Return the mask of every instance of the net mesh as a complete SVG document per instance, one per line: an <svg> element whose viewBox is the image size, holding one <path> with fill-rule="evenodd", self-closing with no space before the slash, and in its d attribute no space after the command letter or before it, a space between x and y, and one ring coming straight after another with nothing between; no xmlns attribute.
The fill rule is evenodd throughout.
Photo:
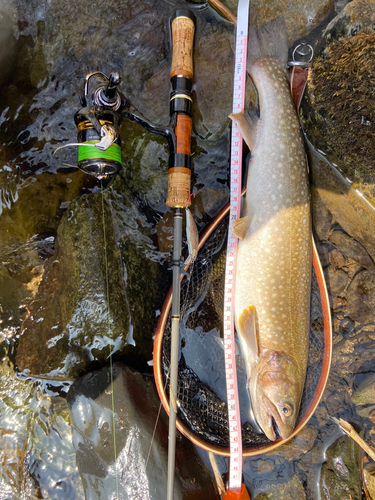
<svg viewBox="0 0 375 500"><path fill-rule="evenodd" d="M185 427L194 433L196 437L212 445L229 448L229 432L226 396L224 353L222 338L223 334L223 311L227 230L229 217L225 217L212 233L199 252L196 260L190 269L190 273L182 278L181 289L180 355L178 370L178 417ZM322 305L317 280L313 269L311 290L310 335L307 374L297 424L305 413L315 393L322 372L324 349L324 329ZM237 374L241 416L243 447L247 449L271 442L265 436L257 432L250 420L250 403L246 385L246 374L244 364L236 345ZM169 393L168 371L170 364L171 311L169 315L163 334L161 357L162 372L166 395Z"/></svg>

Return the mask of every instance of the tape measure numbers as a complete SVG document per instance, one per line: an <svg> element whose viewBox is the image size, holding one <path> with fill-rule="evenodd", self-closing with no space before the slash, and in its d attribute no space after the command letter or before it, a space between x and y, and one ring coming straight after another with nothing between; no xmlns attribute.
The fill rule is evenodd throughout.
<svg viewBox="0 0 375 500"><path fill-rule="evenodd" d="M240 411L238 395L236 362L234 332L234 300L235 276L237 253L237 238L233 233L233 223L240 217L241 199L241 173L243 149L242 137L236 124L232 122L230 169L230 206L225 279L224 302L224 348L229 430L230 446L229 475L229 489L235 491L241 491L242 475L242 441ZM248 34L249 0L239 0L237 15L237 27L235 57L234 86L232 113L243 113L245 100L246 74L247 44Z"/></svg>

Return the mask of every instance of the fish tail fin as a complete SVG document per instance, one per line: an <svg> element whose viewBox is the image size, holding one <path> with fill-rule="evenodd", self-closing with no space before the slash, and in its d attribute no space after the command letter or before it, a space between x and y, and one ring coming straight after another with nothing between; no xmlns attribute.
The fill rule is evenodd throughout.
<svg viewBox="0 0 375 500"><path fill-rule="evenodd" d="M250 28L248 43L247 70L251 73L251 67L258 61L264 59L274 59L278 61L284 66L286 66L288 55L288 44L285 21L282 16L278 16L277 18L267 23L262 27L255 30L254 28Z"/></svg>

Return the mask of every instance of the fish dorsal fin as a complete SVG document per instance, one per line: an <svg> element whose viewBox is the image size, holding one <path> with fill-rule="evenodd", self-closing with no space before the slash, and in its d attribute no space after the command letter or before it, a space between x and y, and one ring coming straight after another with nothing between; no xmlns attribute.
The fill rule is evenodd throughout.
<svg viewBox="0 0 375 500"><path fill-rule="evenodd" d="M245 118L244 113L229 114L229 117L237 126L243 138L251 151L253 151L255 146L256 141L257 129L257 125L259 121L256 116L256 112L252 113L247 113Z"/></svg>
<svg viewBox="0 0 375 500"><path fill-rule="evenodd" d="M243 338L254 357L259 358L259 344L258 333L256 323L256 311L255 306L251 305L246 309L245 308L239 317L237 324L238 334Z"/></svg>
<svg viewBox="0 0 375 500"><path fill-rule="evenodd" d="M248 215L244 217L239 219L234 222L232 230L234 235L240 239L243 240L251 223L252 217Z"/></svg>

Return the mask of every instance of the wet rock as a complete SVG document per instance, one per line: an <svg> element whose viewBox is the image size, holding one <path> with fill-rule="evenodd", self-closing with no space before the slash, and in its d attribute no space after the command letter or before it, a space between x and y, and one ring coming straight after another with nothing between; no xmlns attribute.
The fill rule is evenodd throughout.
<svg viewBox="0 0 375 500"><path fill-rule="evenodd" d="M281 456L289 460L295 460L299 459L312 448L313 445L318 433L318 429L312 425L306 425L296 436L287 443L273 451L266 454L269 455L276 455Z"/></svg>
<svg viewBox="0 0 375 500"><path fill-rule="evenodd" d="M163 411L157 423L159 402L152 378L147 378L121 364L115 363L113 369L113 386L108 368L86 375L74 383L68 394L68 400L74 424L73 442L77 455L77 462L84 485L86 498L96 499L103 498L112 498L118 488L118 500L139 498L156 500L166 497L168 425ZM175 491L175 498L188 500L196 498L218 499L212 480L207 471L200 462L191 444L179 435L177 441ZM153 432L156 424L156 432L153 439Z"/></svg>
<svg viewBox="0 0 375 500"><path fill-rule="evenodd" d="M363 246L344 232L342 231L336 230L331 233L329 237L329 241L337 247L348 258L358 263L362 267L373 271L375 267L374 263L371 258L368 254ZM348 266L349 262L342 262L340 266L344 268Z"/></svg>
<svg viewBox="0 0 375 500"><path fill-rule="evenodd" d="M340 12L328 25L322 38L321 44L327 45L332 41L341 39L343 37L349 37L354 35L360 31L371 31L373 28L373 23L375 20L375 2L372 0L353 0L346 5Z"/></svg>
<svg viewBox="0 0 375 500"><path fill-rule="evenodd" d="M157 263L152 262L152 242L146 235L149 230L143 216L131 197L127 199L122 179L118 177L113 186L104 193L91 194L72 202L58 229L56 251L46 265L46 270L35 300L29 307L29 314L23 324L16 359L18 368L31 374L64 379L73 379L92 362L105 362L111 352L131 357L133 365L140 363L144 368L152 355L152 340L149 332L153 299L157 285ZM133 351L136 343L138 358Z"/></svg>
<svg viewBox="0 0 375 500"><path fill-rule="evenodd" d="M352 498L361 499L361 452L359 447L353 440L346 436L342 436L337 440L327 449L326 454L327 460L322 466L320 482L320 494L322 500L349 500Z"/></svg>
<svg viewBox="0 0 375 500"><path fill-rule="evenodd" d="M84 175L78 171L76 175L70 175L66 173L53 176L47 173L24 179L19 169L5 165L0 170L0 182L2 187L0 191L0 305L0 317L1 323L0 340L12 341L20 332L21 321L25 319L26 309L35 297L44 272L44 264L53 253L55 244L55 237L58 223L64 211L64 204L68 204L81 191Z"/></svg>
<svg viewBox="0 0 375 500"><path fill-rule="evenodd" d="M261 26L278 15L283 15L286 21L289 41L292 41L306 35L316 27L328 14L331 10L334 4L333 0L316 0L310 1L290 2L274 0L265 3L260 0L257 0L251 3L251 16L256 26ZM224 0L223 3L236 17L238 0Z"/></svg>
<svg viewBox="0 0 375 500"><path fill-rule="evenodd" d="M194 130L200 139L206 139L201 144L204 149L222 135L229 123L228 115L232 112L232 93L227 90L233 87L233 77L232 72L227 70L234 64L233 41L235 36L233 27L229 28L216 20L216 16L211 16L208 23L204 26L197 42L197 46L195 52L194 77L196 81L194 85ZM256 92L249 78L246 87L246 100L248 105L255 105Z"/></svg>
<svg viewBox="0 0 375 500"><path fill-rule="evenodd" d="M321 426L325 425L328 421L330 417L327 410L325 406L321 404L320 403L314 413L314 415L317 419L319 423L320 427Z"/></svg>
<svg viewBox="0 0 375 500"><path fill-rule="evenodd" d="M297 500L306 500L306 495L301 480L296 473L289 482L276 485L268 485L265 489L267 491L256 495L255 500Z"/></svg>
<svg viewBox="0 0 375 500"><path fill-rule="evenodd" d="M328 243L317 239L315 241L320 261L323 269L330 265L330 251L332 250L332 246Z"/></svg>
<svg viewBox="0 0 375 500"><path fill-rule="evenodd" d="M375 321L375 274L369 271L365 270L355 276L347 291L347 297L348 301L347 314L351 319L360 323L370 323Z"/></svg>
<svg viewBox="0 0 375 500"><path fill-rule="evenodd" d="M371 374L363 381L353 394L352 397L353 402L357 405L374 404L375 402L375 374Z"/></svg>
<svg viewBox="0 0 375 500"><path fill-rule="evenodd" d="M25 179L17 168L4 166L0 171L0 181L3 188L0 197L0 254L3 265L11 277L23 283L28 283L34 278L35 268L52 255L54 247L54 239L60 219L69 203L80 193L86 179L82 172L51 174L45 173Z"/></svg>
<svg viewBox="0 0 375 500"><path fill-rule="evenodd" d="M347 318L337 318L338 322L337 324L337 328L334 330L343 335L351 335L353 331L354 327L354 322Z"/></svg>
<svg viewBox="0 0 375 500"><path fill-rule="evenodd" d="M313 227L320 241L321 240L327 240L334 220L332 215L323 201L315 189L311 189L312 216L313 223Z"/></svg>
<svg viewBox="0 0 375 500"><path fill-rule="evenodd" d="M72 3L67 0L58 1L53 0L46 5L45 12L46 38L48 43L45 47L45 52L48 63L53 64L65 52L69 51L67 57L80 62L81 71L85 74L93 70L92 50L95 46L95 69L98 65L104 73L110 73L114 66L123 76L125 84L132 94L141 90L144 82L153 75L160 62L165 60L167 52L165 30L168 23L168 17L173 11L174 6L168 5L165 1L146 0L138 1L128 0L122 3L112 2L93 4ZM129 71L130 66L134 66L136 61L137 71Z"/></svg>
<svg viewBox="0 0 375 500"><path fill-rule="evenodd" d="M336 388L329 387L327 391L324 395L322 399L326 404L329 415L337 415L345 409L351 408L351 399L347 388L340 381L335 384L331 384ZM340 369L340 365L337 369L341 376L345 375ZM336 365L335 363L332 369L336 369Z"/></svg>
<svg viewBox="0 0 375 500"><path fill-rule="evenodd" d="M375 206L375 184L371 183L372 182L363 183L353 182L353 187L357 190L363 195L364 195L367 200L374 206Z"/></svg>
<svg viewBox="0 0 375 500"><path fill-rule="evenodd" d="M346 266L347 266L348 262L343 253L336 249L335 249L330 252L330 261L333 266L340 269Z"/></svg>
<svg viewBox="0 0 375 500"><path fill-rule="evenodd" d="M82 486L75 460L75 453L72 444L69 415L65 399L58 397L52 398L46 395L42 388L34 385L33 381L22 379L17 379L13 369L7 361L3 361L0 371L1 388L0 393L0 453L2 465L0 471L0 497L12 500L35 498L61 498L61 494L64 490L69 496L63 498L70 498L83 499L83 494Z"/></svg>
<svg viewBox="0 0 375 500"><path fill-rule="evenodd" d="M274 469L275 464L274 463L272 460L263 460L261 459L257 461L258 473L261 474L267 474L273 471Z"/></svg>
<svg viewBox="0 0 375 500"><path fill-rule="evenodd" d="M16 24L14 19L8 13L0 11L0 44L2 48L0 56L0 67L1 73L0 80L0 84L4 84L11 74L14 67L16 47L16 39L15 35L16 29Z"/></svg>
<svg viewBox="0 0 375 500"><path fill-rule="evenodd" d="M335 9L338 13L342 11L342 9L352 0L335 0Z"/></svg>
<svg viewBox="0 0 375 500"><path fill-rule="evenodd" d="M363 469L363 478L364 488L366 495L367 500L375 500L375 464L371 463L372 464L366 464L366 465Z"/></svg>
<svg viewBox="0 0 375 500"><path fill-rule="evenodd" d="M373 235L375 234L375 210L351 185L329 161L313 147L310 141L306 141L308 158L311 174L311 180L315 193L322 201L334 218L346 232L363 246L374 262L375 256L375 239Z"/></svg>
<svg viewBox="0 0 375 500"><path fill-rule="evenodd" d="M370 405L372 406L367 406L363 408L356 408L356 413L360 416L364 418L370 418L371 421L375 420L374 419L375 414L374 409L375 411L375 405Z"/></svg>
<svg viewBox="0 0 375 500"><path fill-rule="evenodd" d="M325 274L326 283L329 291L330 299L336 297L342 293L346 288L349 281L347 274L342 270L335 267L331 265L327 267L324 274Z"/></svg>
<svg viewBox="0 0 375 500"><path fill-rule="evenodd" d="M374 79L374 55L372 49L375 38L373 27L375 19L375 0L353 0L333 20L327 27L316 48L316 53L309 76L309 82L302 106L302 112L304 128L314 145L328 154L331 160L339 165L345 176L357 183L372 183L374 156L372 145L374 133L374 92L372 87L366 84Z"/></svg>

